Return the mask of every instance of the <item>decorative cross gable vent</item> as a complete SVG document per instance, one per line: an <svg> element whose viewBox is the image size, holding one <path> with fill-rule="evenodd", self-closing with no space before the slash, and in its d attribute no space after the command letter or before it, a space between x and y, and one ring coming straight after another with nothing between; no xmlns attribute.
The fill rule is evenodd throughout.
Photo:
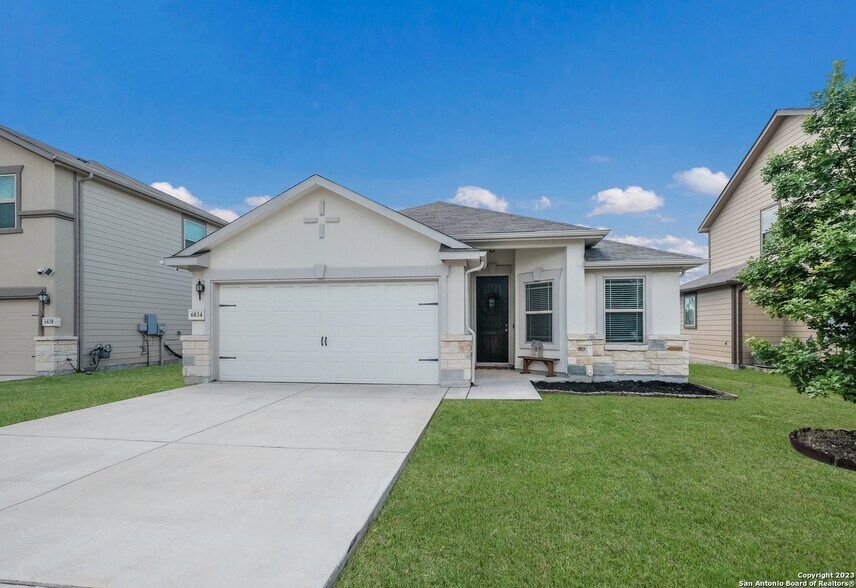
<svg viewBox="0 0 856 588"><path fill-rule="evenodd" d="M340 221L340 217L329 216L325 216L326 203L324 199L319 202L319 215L316 217L305 217L303 221L306 224L318 224L319 232L319 238L323 239L325 235L325 226L329 223L337 223Z"/></svg>

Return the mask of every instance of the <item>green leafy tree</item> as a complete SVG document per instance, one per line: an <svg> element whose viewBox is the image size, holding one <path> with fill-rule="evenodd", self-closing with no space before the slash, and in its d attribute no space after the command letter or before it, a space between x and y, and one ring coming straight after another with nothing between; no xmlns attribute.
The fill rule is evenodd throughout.
<svg viewBox="0 0 856 588"><path fill-rule="evenodd" d="M856 403L856 77L848 79L842 62L836 62L825 89L813 94L814 113L805 118L803 128L814 140L770 156L762 172L763 181L772 185L773 197L779 205L778 217L764 243L760 257L752 260L738 278L746 286L752 302L767 309L772 316L800 320L816 332L816 337L808 342L789 337L776 347L763 340L750 338L748 343L759 362L772 364L788 376L799 391L813 395L839 394Z"/></svg>

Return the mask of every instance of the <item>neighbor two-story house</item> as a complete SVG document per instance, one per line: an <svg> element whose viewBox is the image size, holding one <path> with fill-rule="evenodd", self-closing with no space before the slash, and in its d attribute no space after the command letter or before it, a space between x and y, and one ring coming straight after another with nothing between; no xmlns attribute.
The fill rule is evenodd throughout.
<svg viewBox="0 0 856 588"><path fill-rule="evenodd" d="M761 172L770 154L811 140L802 128L803 119L811 113L811 109L782 109L775 112L700 225L699 232L708 234L710 274L681 285L682 333L689 338L691 361L738 367L755 363L744 340L750 336L761 337L778 344L784 336L810 337L812 333L804 324L786 318L774 319L769 317L764 310L751 303L737 276L750 258L759 256L765 237L776 218L778 206L772 197L772 187L762 181Z"/></svg>
<svg viewBox="0 0 856 588"><path fill-rule="evenodd" d="M161 341L180 354L180 335L189 332L188 316L190 275L161 265L160 260L204 237L226 223L221 219L103 165L70 154L0 126L0 375L51 375L93 367L93 356L101 367L144 365L161 360ZM158 332L141 333L139 326L146 314L157 316ZM90 353L100 346L101 352Z"/></svg>

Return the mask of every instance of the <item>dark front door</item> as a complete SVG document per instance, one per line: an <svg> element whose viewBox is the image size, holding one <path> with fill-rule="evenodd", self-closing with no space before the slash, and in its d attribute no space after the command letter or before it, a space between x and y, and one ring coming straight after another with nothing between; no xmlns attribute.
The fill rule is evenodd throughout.
<svg viewBox="0 0 856 588"><path fill-rule="evenodd" d="M477 361L485 363L508 363L508 317L509 313L508 296L508 276L485 276L476 278L476 309Z"/></svg>

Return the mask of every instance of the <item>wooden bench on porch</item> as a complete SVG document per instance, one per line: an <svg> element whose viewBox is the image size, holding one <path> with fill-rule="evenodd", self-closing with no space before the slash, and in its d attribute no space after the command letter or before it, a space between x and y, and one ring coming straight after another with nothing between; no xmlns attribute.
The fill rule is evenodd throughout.
<svg viewBox="0 0 856 588"><path fill-rule="evenodd" d="M555 375L554 367L558 359L544 357L528 356L519 356L517 357L523 360L523 367L522 374L526 374L530 373L529 368L530 364L534 362L542 362L547 369L546 377L554 377Z"/></svg>

